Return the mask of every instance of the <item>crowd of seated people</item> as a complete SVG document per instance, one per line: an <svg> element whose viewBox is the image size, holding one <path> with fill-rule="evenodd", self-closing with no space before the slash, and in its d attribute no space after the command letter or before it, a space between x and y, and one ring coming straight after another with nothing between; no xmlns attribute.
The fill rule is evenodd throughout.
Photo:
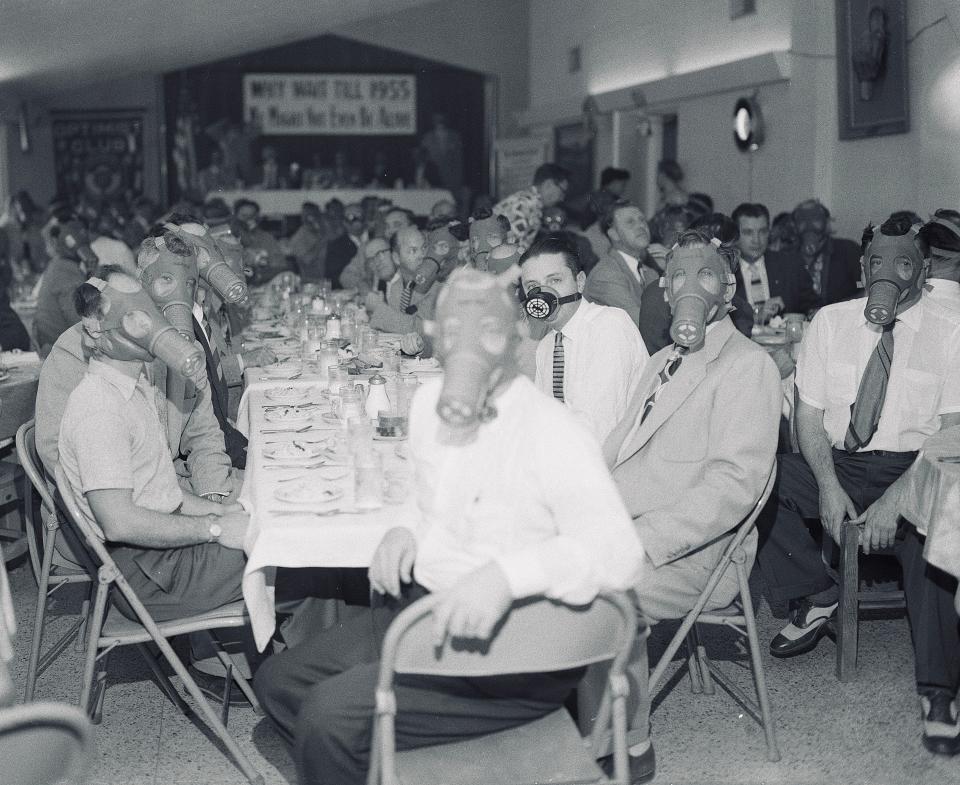
<svg viewBox="0 0 960 785"><path fill-rule="evenodd" d="M236 334L246 318L241 290L293 271L301 281L352 289L374 328L400 334L405 355L437 357L445 375L420 389L412 407L410 444L422 526L387 532L369 568L369 586L390 617L419 596L441 594L440 636L487 639L514 601L538 595L582 605L601 591L633 589L646 623L679 618L693 607L738 524L756 503L772 471L779 479L745 551L773 606L789 605L790 621L769 645L773 657L801 656L816 647L837 612L837 587L817 540L837 536L845 519L861 525L864 552L892 547L903 571L925 748L942 756L960 753L956 697L960 679L960 623L952 603L958 582L923 561L923 537L896 513L904 476L928 437L960 421L960 212L944 208L926 221L903 211L865 230L859 243L832 236L830 211L811 199L774 218L765 204L744 202L725 215L703 194L685 192L674 168L663 167L663 206L650 219L624 194L629 173L611 169L579 208L566 203L570 172L551 162L538 168L529 187L463 216L454 205L438 205L433 216L415 216L374 196L352 204L305 202L296 230L278 237L252 200L178 204L164 214L148 199L121 205L56 205L46 218L20 194L4 237L6 282L40 276L32 340L44 357L36 413L38 449L50 476L58 466L156 618L195 613L239 597L248 514L235 503L248 458L231 403L245 368L275 361L270 351L244 352ZM291 749L302 783L362 783L370 758L370 725L380 640L362 616L354 622L310 632L252 670L257 695ZM480 735L530 722L563 704L584 673L577 671L512 679L399 679L399 749ZM797 355L750 341L756 325L789 312L810 320ZM631 783L652 778L656 765L646 716L631 718ZM148 314L152 333L174 328L162 344L130 334L110 304ZM796 452L782 432L785 383L795 393ZM732 571L716 589L708 609L726 607L739 591ZM196 650L190 658L215 695L221 673ZM226 277L210 275L210 259L230 270Z"/></svg>

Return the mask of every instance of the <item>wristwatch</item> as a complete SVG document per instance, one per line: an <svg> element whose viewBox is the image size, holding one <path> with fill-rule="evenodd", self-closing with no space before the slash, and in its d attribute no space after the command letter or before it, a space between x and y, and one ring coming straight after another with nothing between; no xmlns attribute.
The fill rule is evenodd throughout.
<svg viewBox="0 0 960 785"><path fill-rule="evenodd" d="M207 543L217 542L222 534L222 528L220 524L216 522L212 522L209 526Z"/></svg>

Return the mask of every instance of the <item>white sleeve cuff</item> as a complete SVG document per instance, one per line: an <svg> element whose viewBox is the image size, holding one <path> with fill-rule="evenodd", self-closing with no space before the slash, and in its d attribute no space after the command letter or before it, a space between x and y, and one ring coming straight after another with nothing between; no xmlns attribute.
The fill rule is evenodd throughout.
<svg viewBox="0 0 960 785"><path fill-rule="evenodd" d="M521 550L498 557L495 562L503 571L508 583L513 599L519 599L543 593L548 583L548 578L538 559Z"/></svg>

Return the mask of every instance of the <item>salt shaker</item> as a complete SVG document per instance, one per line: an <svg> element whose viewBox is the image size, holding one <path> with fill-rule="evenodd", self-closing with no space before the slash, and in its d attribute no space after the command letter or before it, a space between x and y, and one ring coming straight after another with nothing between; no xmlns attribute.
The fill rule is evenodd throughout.
<svg viewBox="0 0 960 785"><path fill-rule="evenodd" d="M377 420L381 410L390 412L390 401L386 392L386 379L378 373L370 378L368 384L368 390L365 408L365 412L370 420Z"/></svg>
<svg viewBox="0 0 960 785"><path fill-rule="evenodd" d="M329 339L337 338L338 340L341 336L341 324L339 314L335 313L331 313L327 318L325 335Z"/></svg>

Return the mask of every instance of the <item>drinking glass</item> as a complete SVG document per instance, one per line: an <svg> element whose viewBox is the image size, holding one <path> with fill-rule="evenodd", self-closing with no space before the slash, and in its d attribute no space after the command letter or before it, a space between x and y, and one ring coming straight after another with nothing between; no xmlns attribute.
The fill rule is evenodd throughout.
<svg viewBox="0 0 960 785"><path fill-rule="evenodd" d="M762 329L766 321L764 303L759 303L752 306L754 326L755 330L759 330Z"/></svg>
<svg viewBox="0 0 960 785"><path fill-rule="evenodd" d="M382 363L383 373L399 374L401 361L399 352L392 348L383 347L377 350Z"/></svg>
<svg viewBox="0 0 960 785"><path fill-rule="evenodd" d="M384 500L389 504L399 504L403 503L409 494L412 478L412 472L407 468L393 466L384 470Z"/></svg>
<svg viewBox="0 0 960 785"><path fill-rule="evenodd" d="M373 426L371 422L366 416L361 417L350 417L347 422L347 435L349 451L351 455L356 455L366 450L372 449Z"/></svg>
<svg viewBox="0 0 960 785"><path fill-rule="evenodd" d="M804 317L800 314L787 314L785 318L785 336L787 341L798 343L802 340L803 336L804 322Z"/></svg>
<svg viewBox="0 0 960 785"><path fill-rule="evenodd" d="M331 397L337 396L342 388L349 383L349 375L346 369L340 368L339 365L326 366L328 385L328 392Z"/></svg>
<svg viewBox="0 0 960 785"><path fill-rule="evenodd" d="M359 507L375 508L383 505L384 495L382 461L380 455L372 448L359 452L355 457L354 463L355 469L355 504Z"/></svg>
<svg viewBox="0 0 960 785"><path fill-rule="evenodd" d="M364 417L362 398L360 392L350 385L342 385L339 391L336 406L336 410L337 414L340 419L342 426L345 430L351 417Z"/></svg>

